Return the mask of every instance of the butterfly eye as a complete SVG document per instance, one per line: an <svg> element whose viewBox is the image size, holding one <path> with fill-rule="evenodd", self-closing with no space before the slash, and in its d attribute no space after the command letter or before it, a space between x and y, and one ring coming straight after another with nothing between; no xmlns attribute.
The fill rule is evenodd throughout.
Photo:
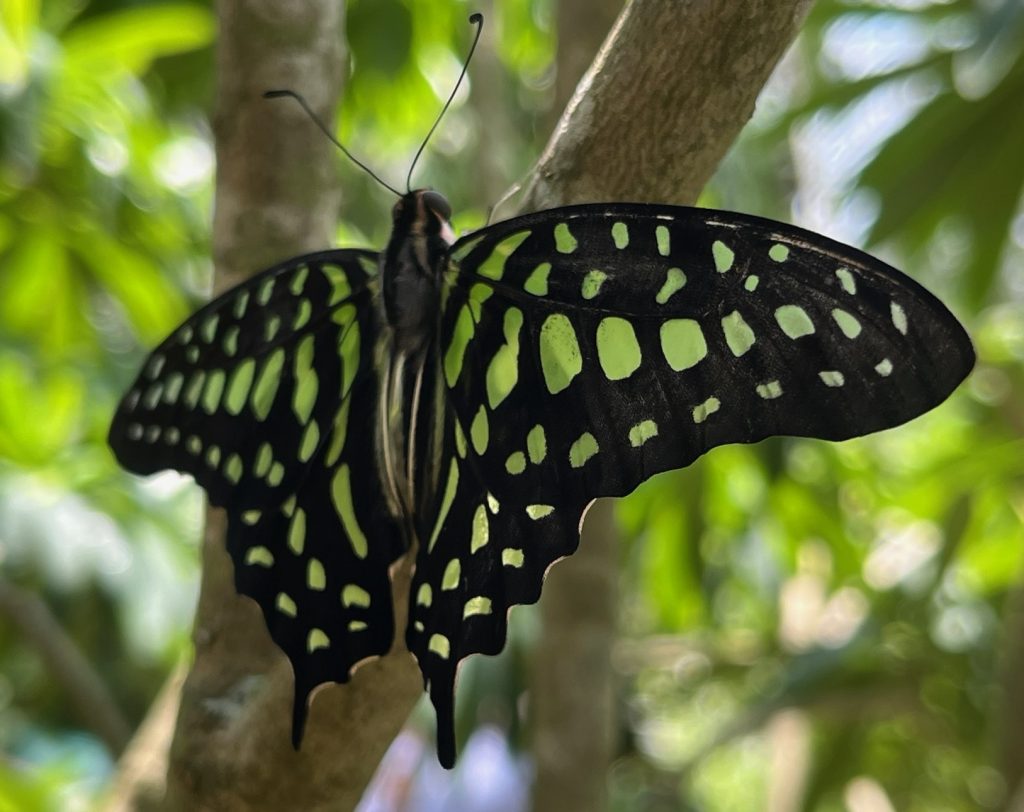
<svg viewBox="0 0 1024 812"><path fill-rule="evenodd" d="M445 221L450 221L452 212L450 204L442 194L431 190L423 193L423 199L425 203L431 210Z"/></svg>

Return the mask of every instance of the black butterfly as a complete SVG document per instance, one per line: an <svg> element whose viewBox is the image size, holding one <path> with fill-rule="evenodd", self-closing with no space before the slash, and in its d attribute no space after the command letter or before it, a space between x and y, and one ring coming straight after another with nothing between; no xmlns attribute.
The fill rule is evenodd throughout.
<svg viewBox="0 0 1024 812"><path fill-rule="evenodd" d="M273 639L289 657L295 672L293 741L300 743L311 690L325 682L346 682L359 662L388 652L395 632L388 567L408 552L416 556L406 635L438 714L438 758L448 768L455 762L453 695L457 664L470 654L501 651L511 605L536 602L547 567L576 550L583 514L595 497L625 495L655 473L685 466L715 446L783 434L841 440L899 425L940 404L972 369L975 354L963 327L935 297L893 268L855 249L792 226L741 214L683 207L613 203L572 206L525 215L454 239L448 201L432 190L400 193L385 252L343 248L289 259L225 293L193 315L153 352L115 414L108 440L122 466L142 475L168 468L190 473L228 517L227 541L238 591L258 601Z"/></svg>

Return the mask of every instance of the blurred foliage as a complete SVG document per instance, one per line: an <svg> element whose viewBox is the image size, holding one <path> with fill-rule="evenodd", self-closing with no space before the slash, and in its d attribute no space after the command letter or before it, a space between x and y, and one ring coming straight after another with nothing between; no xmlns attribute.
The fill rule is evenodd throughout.
<svg viewBox="0 0 1024 812"><path fill-rule="evenodd" d="M1024 8L1018 1L819 0L803 34L762 96L757 114L705 193L702 203L786 219L868 246L937 291L968 324L979 349L979 369L949 403L904 428L838 446L784 439L718 450L690 469L660 477L623 502L623 638L614 655L623 677L622 749L609 778L617 810L757 810L785 784L799 789L793 810L1002 810L1020 777L1002 770L1024 755L1024 732L1002 729L1022 689L1007 665L1024 636L1006 606L1021 583L1024 504L1024 213ZM120 0L5 0L0 10L0 579L38 591L98 671L132 724L138 724L170 665L187 652L187 629L195 593L199 495L172 474L139 481L118 471L103 443L109 415L144 352L201 300L208 286L212 151L206 111L211 99L213 17L209 4ZM499 194L540 155L553 97L554 0L512 0L482 6L490 21L469 80L416 170L415 183L445 190L464 229L480 224ZM422 4L407 0L353 0L348 4L349 78L339 115L340 137L392 183L399 183L456 76L473 30L465 20L481 3ZM112 758L82 725L35 649L5 618L0 627L0 810L80 808L110 774ZM519 737L524 653L535 617L525 609L513 614L513 646L500 659L472 661L459 690L463 725L496 722ZM377 245L386 237L388 196L340 160L345 196L341 241Z"/></svg>

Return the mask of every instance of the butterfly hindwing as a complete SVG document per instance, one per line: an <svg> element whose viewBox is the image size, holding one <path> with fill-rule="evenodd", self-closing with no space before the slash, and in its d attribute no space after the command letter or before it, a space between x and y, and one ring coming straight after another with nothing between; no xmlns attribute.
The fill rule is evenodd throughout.
<svg viewBox="0 0 1024 812"><path fill-rule="evenodd" d="M295 676L293 739L297 747L302 737L310 693L321 683L347 682L354 667L365 659L387 653L393 641L394 624L389 566L405 552L404 540L382 494L376 464L375 430L377 382L373 374L357 375L351 389L341 397L331 429L296 484L294 493L270 510L229 511L227 546L235 564L235 580L238 591L255 599L262 609L271 637L291 660ZM373 342L362 347L363 363L369 365Z"/></svg>
<svg viewBox="0 0 1024 812"><path fill-rule="evenodd" d="M547 566L576 549L580 518L593 497L624 495L654 473L684 466L715 446L785 434L842 440L900 424L940 404L970 370L975 356L965 332L941 303L910 279L864 253L794 227L742 215L689 208L615 204L572 207L529 215L484 229L455 243L446 282L439 346L452 424L442 466L451 470L434 514L444 543L420 549L407 640L425 672L439 716L439 752L443 761L455 753L450 727L452 682L459 659L475 652L498 652L504 643L506 612L511 605L536 601Z"/></svg>

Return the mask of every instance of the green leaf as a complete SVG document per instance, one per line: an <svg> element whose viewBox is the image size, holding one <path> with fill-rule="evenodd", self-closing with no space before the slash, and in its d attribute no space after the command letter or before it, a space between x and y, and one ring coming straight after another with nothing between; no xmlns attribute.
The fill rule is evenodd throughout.
<svg viewBox="0 0 1024 812"><path fill-rule="evenodd" d="M215 28L213 15L202 6L187 4L169 4L161 6L149 6L114 12L88 20L71 28L63 39L65 54L65 71L72 74L93 71L108 74L114 69L120 69L133 73L143 72L153 60L163 56L191 50L207 45L213 38Z"/></svg>

